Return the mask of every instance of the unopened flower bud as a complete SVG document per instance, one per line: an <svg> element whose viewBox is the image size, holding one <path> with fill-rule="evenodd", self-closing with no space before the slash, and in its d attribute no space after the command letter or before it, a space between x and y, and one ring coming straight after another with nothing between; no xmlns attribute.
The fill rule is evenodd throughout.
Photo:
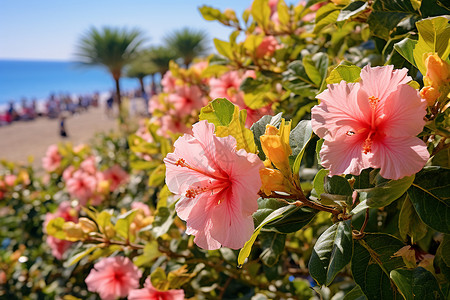
<svg viewBox="0 0 450 300"><path fill-rule="evenodd" d="M107 180L100 180L98 183L97 187L97 191L101 194L105 194L109 193L110 189L110 182Z"/></svg>
<svg viewBox="0 0 450 300"><path fill-rule="evenodd" d="M435 53L425 53L424 56L424 63L427 71L424 80L425 85L429 86L438 87L445 83L449 82L450 72L450 67L448 63L443 60Z"/></svg>
<svg viewBox="0 0 450 300"><path fill-rule="evenodd" d="M78 224L69 221L64 223L62 228L66 235L66 238L64 239L71 241L76 241L80 240L84 238L85 234L82 229L80 224Z"/></svg>
<svg viewBox="0 0 450 300"><path fill-rule="evenodd" d="M290 193L289 182L285 178L282 173L278 170L273 169L269 168L264 168L259 170L262 184L261 189L267 196L271 195L273 191L285 192Z"/></svg>
<svg viewBox="0 0 450 300"><path fill-rule="evenodd" d="M82 216L79 220L79 224L84 233L88 234L88 233L97 231L97 227L95 223L91 220L87 218L83 217Z"/></svg>
<svg viewBox="0 0 450 300"><path fill-rule="evenodd" d="M107 225L104 229L104 234L109 238L110 238L114 237L116 233L113 226L109 225Z"/></svg>
<svg viewBox="0 0 450 300"><path fill-rule="evenodd" d="M290 173L289 159L288 158L292 151L289 144L290 123L287 125L284 124L284 120L283 119L279 130L275 127L269 124L266 127L265 134L260 137L261 144L264 152L267 158L285 175Z"/></svg>
<svg viewBox="0 0 450 300"><path fill-rule="evenodd" d="M425 86L425 87L421 89L420 94L421 98L425 99L427 102L428 106L433 106L436 101L440 96L441 95L438 90L438 89L431 86Z"/></svg>

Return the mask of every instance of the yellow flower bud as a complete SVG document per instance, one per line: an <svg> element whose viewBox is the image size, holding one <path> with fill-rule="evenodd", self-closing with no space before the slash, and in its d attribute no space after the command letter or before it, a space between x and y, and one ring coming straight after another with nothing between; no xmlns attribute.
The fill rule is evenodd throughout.
<svg viewBox="0 0 450 300"><path fill-rule="evenodd" d="M279 129L269 124L266 127L265 134L260 137L262 148L267 158L284 174L290 174L289 158L288 158L292 151L289 144L289 134L291 125L289 121L286 126L284 119L283 119Z"/></svg>
<svg viewBox="0 0 450 300"><path fill-rule="evenodd" d="M82 217L79 219L79 223L83 232L87 234L91 232L95 232L97 231L97 227L95 223L91 220L87 218L83 217Z"/></svg>
<svg viewBox="0 0 450 300"><path fill-rule="evenodd" d="M65 239L69 241L76 241L84 239L85 234L82 229L80 224L78 224L68 221L70 222L65 222L62 228L66 235L66 237Z"/></svg>
<svg viewBox="0 0 450 300"><path fill-rule="evenodd" d="M101 180L98 182L97 191L101 194L108 194L110 190L110 182L107 180Z"/></svg>
<svg viewBox="0 0 450 300"><path fill-rule="evenodd" d="M443 84L449 82L450 72L450 65L439 57L436 53L427 53L423 55L425 65L427 72L424 78L424 82L426 86L432 86L437 88Z"/></svg>
<svg viewBox="0 0 450 300"><path fill-rule="evenodd" d="M116 233L114 227L110 225L107 225L104 229L104 234L108 237L106 238L111 238L115 236Z"/></svg>
<svg viewBox="0 0 450 300"><path fill-rule="evenodd" d="M436 101L440 96L441 95L438 90L438 89L431 86L425 86L425 87L421 89L420 94L421 97L427 101L428 106L433 106Z"/></svg>
<svg viewBox="0 0 450 300"><path fill-rule="evenodd" d="M261 189L267 196L271 195L273 191L276 191L290 193L291 187L290 189L290 184L279 170L268 168L260 169L260 175L262 183Z"/></svg>

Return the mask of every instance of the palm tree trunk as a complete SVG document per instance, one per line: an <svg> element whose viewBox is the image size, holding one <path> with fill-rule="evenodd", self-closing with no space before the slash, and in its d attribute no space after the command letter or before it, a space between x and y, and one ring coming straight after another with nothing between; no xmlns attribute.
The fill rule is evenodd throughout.
<svg viewBox="0 0 450 300"><path fill-rule="evenodd" d="M140 83L141 91L143 94L145 91L143 77L138 77L139 83Z"/></svg>
<svg viewBox="0 0 450 300"><path fill-rule="evenodd" d="M122 124L123 124L122 107L121 95L119 79L121 78L119 77L114 77L114 79L116 87L116 96L118 107L119 123Z"/></svg>

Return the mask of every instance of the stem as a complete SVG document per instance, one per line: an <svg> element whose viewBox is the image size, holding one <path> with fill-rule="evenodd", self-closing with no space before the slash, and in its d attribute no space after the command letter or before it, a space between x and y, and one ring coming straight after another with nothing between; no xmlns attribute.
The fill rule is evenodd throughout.
<svg viewBox="0 0 450 300"><path fill-rule="evenodd" d="M218 299L223 299L223 297L225 293L225 292L232 280L232 277L228 277L228 278L224 285L221 289L220 295L219 295Z"/></svg>
<svg viewBox="0 0 450 300"><path fill-rule="evenodd" d="M432 156L436 155L440 151L450 147L450 142L449 144L445 144L445 142L447 139L447 137L442 137L438 144L433 151L431 155Z"/></svg>
<svg viewBox="0 0 450 300"><path fill-rule="evenodd" d="M363 224L359 232L357 230L353 230L353 238L356 239L362 239L365 235L364 231L368 222L369 218L369 208L367 208L365 214L365 219Z"/></svg>
<svg viewBox="0 0 450 300"><path fill-rule="evenodd" d="M331 213L336 216L342 213L341 212L341 211L309 200L303 195L282 195L274 193L268 196L266 195L262 192L258 194L263 198L274 198L284 200L295 200L295 202L284 201L287 202L285 203L292 204L299 207L304 206L306 206L314 209Z"/></svg>
<svg viewBox="0 0 450 300"><path fill-rule="evenodd" d="M110 240L103 238L92 237L88 237L85 241L84 239L85 242L90 242L103 243L107 246L112 245L117 245L132 248L133 250L137 250L144 249L144 245L136 244L132 243L128 241L125 242L121 241Z"/></svg>

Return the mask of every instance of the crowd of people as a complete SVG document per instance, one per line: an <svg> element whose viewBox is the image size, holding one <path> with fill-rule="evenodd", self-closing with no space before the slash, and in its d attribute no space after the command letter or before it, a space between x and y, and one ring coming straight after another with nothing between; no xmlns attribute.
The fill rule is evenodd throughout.
<svg viewBox="0 0 450 300"><path fill-rule="evenodd" d="M0 113L0 125L6 125L18 121L28 121L36 119L38 117L47 117L53 119L60 118L62 114L67 114L71 115L85 111L86 111L91 107L99 107L99 93L96 93L89 95L72 96L67 94L56 95L52 93L41 105L34 97L30 104L26 98L22 98L20 105L17 108L15 101L10 101L6 110Z"/></svg>

